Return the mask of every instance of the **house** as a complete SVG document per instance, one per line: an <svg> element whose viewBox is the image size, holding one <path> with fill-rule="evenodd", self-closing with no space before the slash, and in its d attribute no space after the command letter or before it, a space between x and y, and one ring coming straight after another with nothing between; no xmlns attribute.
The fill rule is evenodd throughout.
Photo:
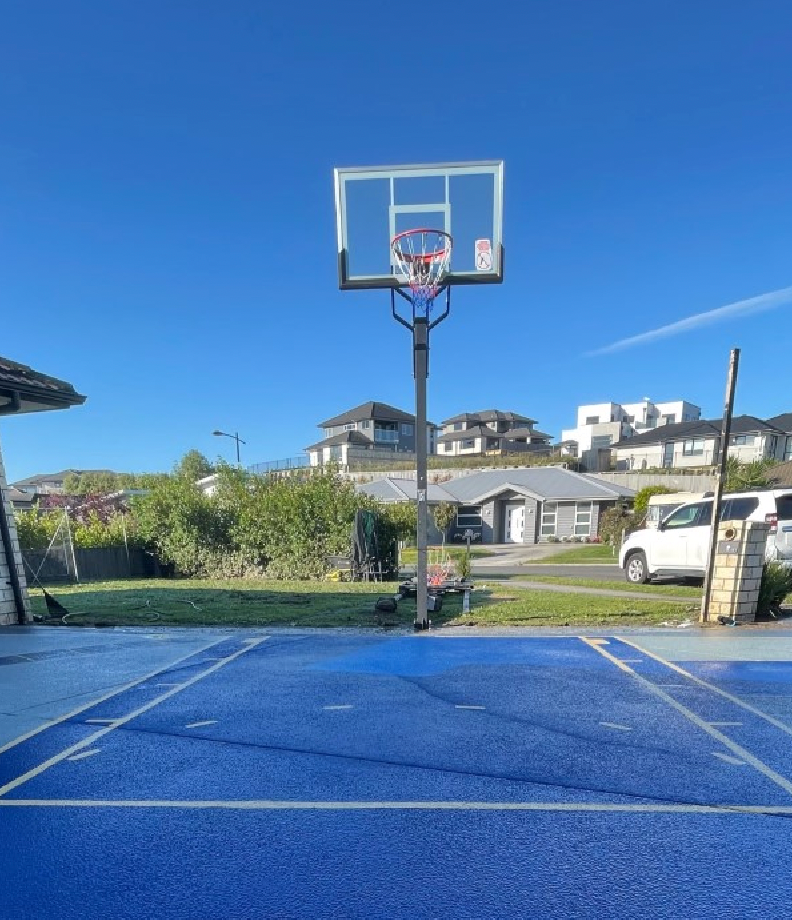
<svg viewBox="0 0 792 920"><path fill-rule="evenodd" d="M91 470L68 469L55 473L37 474L12 483L13 487L21 491L38 494L65 494L64 481L71 475L93 474L114 475L113 471L107 470Z"/></svg>
<svg viewBox="0 0 792 920"><path fill-rule="evenodd" d="M449 539L461 539L468 528L484 543L515 543L532 544L576 537L583 539L596 536L600 517L604 510L617 504L631 504L635 491L558 467L537 467L481 471L428 487L427 502L449 501L457 505L457 516L447 535ZM381 479L358 485L357 490L385 502L415 500L415 481ZM436 530L429 537L430 541L439 542Z"/></svg>
<svg viewBox="0 0 792 920"><path fill-rule="evenodd" d="M546 454L550 453L551 436L533 428L535 420L513 412L492 409L471 413L463 413L444 420L441 424L442 432L438 439L438 454L448 456L470 456L534 451Z"/></svg>
<svg viewBox="0 0 792 920"><path fill-rule="evenodd" d="M646 396L641 402L629 404L608 403L582 405L577 408L577 427L562 431L562 442L569 448L568 442L574 442L577 456L586 468L593 471L609 468L610 458L609 448L617 442L636 434L663 426L700 420L701 408L685 400L678 400L655 403Z"/></svg>
<svg viewBox="0 0 792 920"><path fill-rule="evenodd" d="M784 413L768 419L768 423L781 430L786 435L786 439L783 456L784 461L792 460L792 413Z"/></svg>
<svg viewBox="0 0 792 920"><path fill-rule="evenodd" d="M377 460L389 455L401 459L403 454L414 455L416 447L415 416L387 404L373 401L365 403L319 424L324 436L322 440L306 448L311 466L319 466L331 462L346 467L351 459L371 459L375 450ZM428 422L426 432L428 453L435 453L437 428L434 424Z"/></svg>
<svg viewBox="0 0 792 920"><path fill-rule="evenodd" d="M772 488L788 488L792 489L792 459L779 464L771 469L769 474L770 482Z"/></svg>
<svg viewBox="0 0 792 920"><path fill-rule="evenodd" d="M612 453L617 469L638 469L702 467L713 466L719 461L722 420L700 420L666 425L627 437L613 444ZM742 462L764 459L783 460L788 436L775 425L752 416L742 415L732 418L728 455Z"/></svg>
<svg viewBox="0 0 792 920"><path fill-rule="evenodd" d="M0 357L0 416L10 416L34 412L67 408L81 404L86 400L69 383L40 373L26 366ZM30 614L24 568L1 456L0 457L0 583L5 587L0 593L0 625L23 624L28 621Z"/></svg>

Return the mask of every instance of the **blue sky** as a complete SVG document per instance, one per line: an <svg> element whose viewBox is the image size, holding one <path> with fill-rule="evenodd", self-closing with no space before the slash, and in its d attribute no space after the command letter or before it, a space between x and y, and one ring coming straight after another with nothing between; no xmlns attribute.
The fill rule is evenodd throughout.
<svg viewBox="0 0 792 920"><path fill-rule="evenodd" d="M166 470L190 447L231 459L233 443L210 436L216 427L243 435L247 463L293 455L317 438L316 422L370 398L410 409L413 399L409 337L390 317L386 293L337 291L331 169L339 165L503 158L506 163L505 224L507 279L501 287L458 289L451 318L436 330L432 348L428 414L434 419L490 406L524 412L553 434L572 424L577 403L685 397L715 416L721 412L729 347L743 348L736 411L767 416L792 409L790 305L610 353L591 356L593 349L703 311L792 285L792 64L788 51L792 6L785 0L669 0L661 4L579 0L484 5L464 0L437 10L448 18L419 28L415 18L397 24L392 5L352 2L274 5L256 0L68 0L8 0L0 30L0 294L5 321L1 353L72 382L89 400L78 410L3 419L0 430L9 479L66 467Z"/></svg>

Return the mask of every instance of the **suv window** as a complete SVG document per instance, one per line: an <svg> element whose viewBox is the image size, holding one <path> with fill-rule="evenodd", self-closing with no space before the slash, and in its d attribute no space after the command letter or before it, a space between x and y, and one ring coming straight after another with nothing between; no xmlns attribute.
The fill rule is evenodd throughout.
<svg viewBox="0 0 792 920"><path fill-rule="evenodd" d="M739 498L726 499L722 502L721 511L721 520L746 520L759 507L759 501L758 497L737 497Z"/></svg>
<svg viewBox="0 0 792 920"><path fill-rule="evenodd" d="M777 498L776 503L777 517L779 521L788 521L792 520L792 495L784 495Z"/></svg>
<svg viewBox="0 0 792 920"><path fill-rule="evenodd" d="M706 508L711 517L711 503L696 503L681 507L667 518L665 520L663 529L676 529L697 526L701 523L707 523L707 521L699 521L702 512Z"/></svg>

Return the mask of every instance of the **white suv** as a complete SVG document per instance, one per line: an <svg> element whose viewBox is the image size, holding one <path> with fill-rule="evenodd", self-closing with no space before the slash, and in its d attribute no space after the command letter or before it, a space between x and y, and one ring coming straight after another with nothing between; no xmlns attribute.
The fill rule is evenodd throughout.
<svg viewBox="0 0 792 920"><path fill-rule="evenodd" d="M705 574L709 549L713 501L711 497L683 504L660 522L656 529L645 529L632 533L625 541L620 552L619 563L629 582L638 584L646 582L656 576L702 578ZM721 520L765 521L771 525L767 545L766 557L792 567L792 489L734 493L725 495L722 501Z"/></svg>

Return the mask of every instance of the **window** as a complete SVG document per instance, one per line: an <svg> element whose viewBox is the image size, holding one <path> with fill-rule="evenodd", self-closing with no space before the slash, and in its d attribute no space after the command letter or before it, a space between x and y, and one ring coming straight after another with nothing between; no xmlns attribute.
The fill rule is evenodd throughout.
<svg viewBox="0 0 792 920"><path fill-rule="evenodd" d="M593 503L576 503L574 534L576 536L589 536L591 532L592 513L593 509Z"/></svg>
<svg viewBox="0 0 792 920"><path fill-rule="evenodd" d="M342 450L341 446L334 446L329 449L329 460L332 462L341 462L343 458L342 457Z"/></svg>
<svg viewBox="0 0 792 920"><path fill-rule="evenodd" d="M348 423L344 425L344 430L346 431L355 430L356 427L355 423Z"/></svg>
<svg viewBox="0 0 792 920"><path fill-rule="evenodd" d="M413 435L414 429L413 425L406 423L402 423L401 428L401 433L408 436Z"/></svg>
<svg viewBox="0 0 792 920"><path fill-rule="evenodd" d="M676 419L675 413L671 413L669 414L665 414L662 416L664 424L674 424Z"/></svg>
<svg viewBox="0 0 792 920"><path fill-rule="evenodd" d="M788 521L792 520L792 494L786 494L788 495L779 496L776 501L777 517L779 521Z"/></svg>
<svg viewBox="0 0 792 920"><path fill-rule="evenodd" d="M464 423L462 422L455 422L453 425L453 430L455 431L459 431L464 430Z"/></svg>
<svg viewBox="0 0 792 920"><path fill-rule="evenodd" d="M396 423L375 423L374 430L374 442L397 443L399 436Z"/></svg>
<svg viewBox="0 0 792 920"><path fill-rule="evenodd" d="M486 438L486 450L494 450L500 448L500 440L497 438Z"/></svg>
<svg viewBox="0 0 792 920"><path fill-rule="evenodd" d="M587 425L595 425L599 423L599 416L587 416L585 423Z"/></svg>
<svg viewBox="0 0 792 920"><path fill-rule="evenodd" d="M482 523L481 510L480 506L459 506L457 513L457 526L461 528L474 527L481 527Z"/></svg>
<svg viewBox="0 0 792 920"><path fill-rule="evenodd" d="M759 499L755 497L737 497L739 498L725 499L721 505L721 520L746 520L758 507L759 503Z"/></svg>
<svg viewBox="0 0 792 920"><path fill-rule="evenodd" d="M556 532L557 518L557 503L553 502L546 502L542 504L541 527L541 536L545 537L550 536L554 536Z"/></svg>
<svg viewBox="0 0 792 920"><path fill-rule="evenodd" d="M635 419L633 415L625 415L623 421L628 424L633 424Z"/></svg>
<svg viewBox="0 0 792 920"><path fill-rule="evenodd" d="M362 428L367 429L371 428L371 420L364 420L362 423Z"/></svg>
<svg viewBox="0 0 792 920"><path fill-rule="evenodd" d="M701 521L699 520L705 510L709 512L711 518L711 512L712 502L706 503L697 503L684 506L671 514L664 522L664 529L678 529L696 526L700 523L708 523L708 521Z"/></svg>
<svg viewBox="0 0 792 920"><path fill-rule="evenodd" d="M462 449L475 449L475 438L467 438L462 440L460 445Z"/></svg>
<svg viewBox="0 0 792 920"><path fill-rule="evenodd" d="M698 438L683 440L683 456L699 456L704 454L704 439Z"/></svg>
<svg viewBox="0 0 792 920"><path fill-rule="evenodd" d="M749 446L755 443L755 435L736 435L731 438L731 444L734 446Z"/></svg>

